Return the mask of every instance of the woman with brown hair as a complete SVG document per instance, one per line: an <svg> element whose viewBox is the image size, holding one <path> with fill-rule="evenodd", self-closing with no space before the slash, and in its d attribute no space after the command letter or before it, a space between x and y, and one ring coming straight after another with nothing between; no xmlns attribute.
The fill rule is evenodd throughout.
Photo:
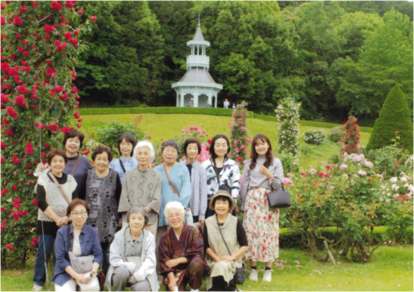
<svg viewBox="0 0 414 292"><path fill-rule="evenodd" d="M252 281L258 281L258 276L256 267L257 261L266 262L266 267L262 281L271 282L271 266L273 261L279 257L279 209L269 209L267 197L268 193L275 189L280 189L284 180L283 169L280 159L273 157L271 144L267 136L263 134L257 134L254 138L252 143L250 159L245 161L245 165L243 171L240 195L242 202L242 210L244 210L244 220L243 225L246 231L249 244L249 249L246 253L246 258L250 260L252 269L249 278Z"/></svg>

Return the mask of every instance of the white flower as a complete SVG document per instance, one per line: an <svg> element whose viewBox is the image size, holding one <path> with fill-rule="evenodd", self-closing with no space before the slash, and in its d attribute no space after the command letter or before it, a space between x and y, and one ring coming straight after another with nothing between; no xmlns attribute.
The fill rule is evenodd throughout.
<svg viewBox="0 0 414 292"><path fill-rule="evenodd" d="M341 164L340 166L340 170L343 170L347 169L348 166L345 164Z"/></svg>
<svg viewBox="0 0 414 292"><path fill-rule="evenodd" d="M367 174L367 172L362 170L359 170L358 173L360 176L366 176Z"/></svg>
<svg viewBox="0 0 414 292"><path fill-rule="evenodd" d="M408 181L406 177L403 177L399 179L403 182L407 182Z"/></svg>
<svg viewBox="0 0 414 292"><path fill-rule="evenodd" d="M391 183L396 183L398 180L398 178L396 177L392 177L390 180Z"/></svg>
<svg viewBox="0 0 414 292"><path fill-rule="evenodd" d="M371 169L373 168L373 163L368 161L365 161L365 166Z"/></svg>

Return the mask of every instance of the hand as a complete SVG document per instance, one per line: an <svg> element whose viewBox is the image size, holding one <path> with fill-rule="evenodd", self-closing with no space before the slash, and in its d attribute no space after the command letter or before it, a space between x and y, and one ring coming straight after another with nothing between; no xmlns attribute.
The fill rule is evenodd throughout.
<svg viewBox="0 0 414 292"><path fill-rule="evenodd" d="M265 175L269 178L269 176L272 177L272 176L268 169L262 165L259 167L260 174L261 173Z"/></svg>
<svg viewBox="0 0 414 292"><path fill-rule="evenodd" d="M91 278L86 278L85 280L85 276L89 275L91 273L87 273L85 274L77 274L77 277L76 275L75 279L77 282L86 284L90 282L93 279Z"/></svg>
<svg viewBox="0 0 414 292"><path fill-rule="evenodd" d="M128 279L128 283L130 283L132 285L138 282L134 275L130 276Z"/></svg>
<svg viewBox="0 0 414 292"><path fill-rule="evenodd" d="M222 261L229 262L233 261L233 258L230 256L227 256L223 257L219 260Z"/></svg>
<svg viewBox="0 0 414 292"><path fill-rule="evenodd" d="M180 264L181 263L179 259L171 259L173 260L169 260L166 262L166 266L171 269L172 268Z"/></svg>
<svg viewBox="0 0 414 292"><path fill-rule="evenodd" d="M149 214L152 210L153 209L148 206L146 206L145 209Z"/></svg>
<svg viewBox="0 0 414 292"><path fill-rule="evenodd" d="M204 227L205 221L203 220L199 220L199 226L202 230Z"/></svg>
<svg viewBox="0 0 414 292"><path fill-rule="evenodd" d="M122 228L122 218L119 218L118 223L119 227Z"/></svg>
<svg viewBox="0 0 414 292"><path fill-rule="evenodd" d="M69 221L69 219L66 215L65 217L60 218L56 223L58 227L61 227L66 226Z"/></svg>
<svg viewBox="0 0 414 292"><path fill-rule="evenodd" d="M175 277L169 277L170 282L168 286L169 290L171 291L175 291L175 286L177 286L176 283Z"/></svg>
<svg viewBox="0 0 414 292"><path fill-rule="evenodd" d="M45 170L50 168L48 164L47 163L43 164L44 163L39 163L39 164L38 168L40 172L46 171Z"/></svg>

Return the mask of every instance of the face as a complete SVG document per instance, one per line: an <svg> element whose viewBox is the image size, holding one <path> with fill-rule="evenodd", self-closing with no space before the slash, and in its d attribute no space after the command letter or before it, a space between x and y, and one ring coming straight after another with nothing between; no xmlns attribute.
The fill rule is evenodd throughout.
<svg viewBox="0 0 414 292"><path fill-rule="evenodd" d="M85 206L78 204L73 210L72 208L70 215L69 213L69 218L71 219L73 224L77 226L81 226L84 225L88 217L87 211L85 207Z"/></svg>
<svg viewBox="0 0 414 292"><path fill-rule="evenodd" d="M77 153L80 147L80 141L78 137L73 137L66 140L65 148L67 152L72 153Z"/></svg>
<svg viewBox="0 0 414 292"><path fill-rule="evenodd" d="M65 167L65 162L64 157L63 157L59 155L55 155L52 159L50 165L51 168L53 172L58 173L62 173Z"/></svg>
<svg viewBox="0 0 414 292"><path fill-rule="evenodd" d="M214 151L215 153L218 157L222 157L226 155L228 150L228 147L227 142L224 138L220 138L216 140L214 144Z"/></svg>
<svg viewBox="0 0 414 292"><path fill-rule="evenodd" d="M108 169L109 165L108 153L105 151L100 154L96 155L94 162L94 164L97 170L102 171Z"/></svg>
<svg viewBox="0 0 414 292"><path fill-rule="evenodd" d="M151 161L150 149L146 146L142 147L140 147L137 151L136 156L137 162L138 160L139 165L144 166L142 167L148 166Z"/></svg>
<svg viewBox="0 0 414 292"><path fill-rule="evenodd" d="M133 146L133 144L128 141L124 139L123 139L119 146L120 146L121 154L123 156L130 156Z"/></svg>
<svg viewBox="0 0 414 292"><path fill-rule="evenodd" d="M180 228L182 225L183 227L184 219L183 215L179 209L170 209L168 216L168 221L171 227L174 228Z"/></svg>
<svg viewBox="0 0 414 292"><path fill-rule="evenodd" d="M198 147L196 143L191 143L187 146L186 153L188 158L195 159L198 155Z"/></svg>
<svg viewBox="0 0 414 292"><path fill-rule="evenodd" d="M255 145L255 149L256 153L260 156L265 156L269 148L269 144L267 142L260 139L259 139Z"/></svg>
<svg viewBox="0 0 414 292"><path fill-rule="evenodd" d="M175 147L171 146L167 146L166 148L165 146L163 153L162 151L162 156L163 160L167 163L173 163L176 161L178 154L178 153Z"/></svg>
<svg viewBox="0 0 414 292"><path fill-rule="evenodd" d="M218 215L224 215L228 213L230 208L229 201L223 198L218 198L215 200L215 204L214 206L215 210Z"/></svg>
<svg viewBox="0 0 414 292"><path fill-rule="evenodd" d="M138 213L133 213L130 215L129 224L130 227L132 231L137 232L143 231L142 230L145 225L145 218L141 213L137 212Z"/></svg>

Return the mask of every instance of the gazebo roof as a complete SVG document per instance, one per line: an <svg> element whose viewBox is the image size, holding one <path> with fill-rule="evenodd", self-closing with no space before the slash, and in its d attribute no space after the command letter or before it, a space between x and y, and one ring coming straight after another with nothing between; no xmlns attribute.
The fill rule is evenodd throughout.
<svg viewBox="0 0 414 292"><path fill-rule="evenodd" d="M205 41L204 37L202 33L200 24L199 23L195 34L192 40L195 41Z"/></svg>
<svg viewBox="0 0 414 292"><path fill-rule="evenodd" d="M207 70L192 67L188 70L179 82L173 84L172 87L173 88L181 86L205 86L222 89L223 85L216 83Z"/></svg>

